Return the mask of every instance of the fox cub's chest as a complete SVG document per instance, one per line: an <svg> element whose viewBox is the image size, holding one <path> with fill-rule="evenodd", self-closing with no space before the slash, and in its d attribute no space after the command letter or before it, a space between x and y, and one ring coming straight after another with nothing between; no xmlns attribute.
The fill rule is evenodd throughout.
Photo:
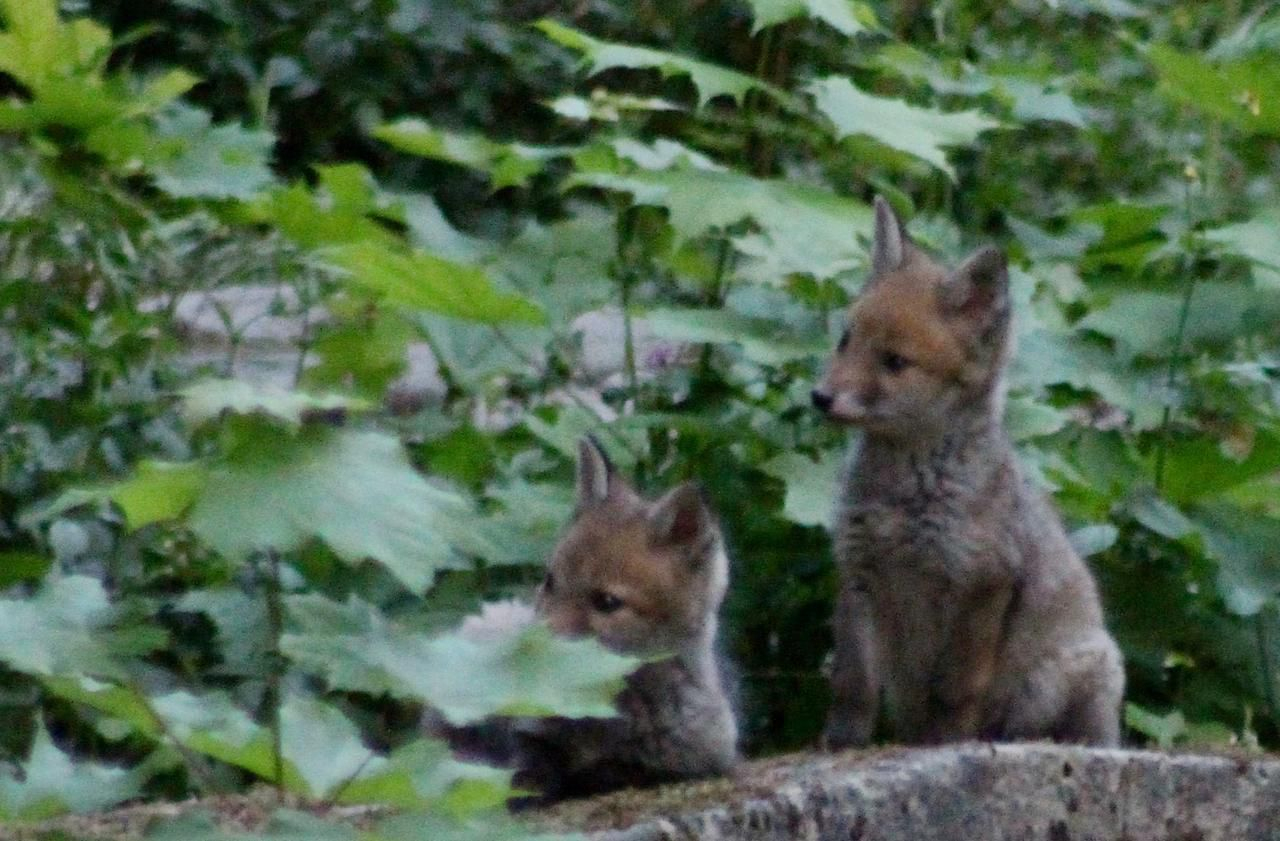
<svg viewBox="0 0 1280 841"><path fill-rule="evenodd" d="M841 565L870 591L880 589L886 579L904 580L918 577L928 580L935 587L962 576L966 562L965 539L948 512L902 506L875 500L848 503L841 520L836 542Z"/></svg>

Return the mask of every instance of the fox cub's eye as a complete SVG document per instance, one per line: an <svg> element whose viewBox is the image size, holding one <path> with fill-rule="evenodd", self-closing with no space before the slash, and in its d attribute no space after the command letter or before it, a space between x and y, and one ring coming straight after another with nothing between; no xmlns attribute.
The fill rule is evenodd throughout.
<svg viewBox="0 0 1280 841"><path fill-rule="evenodd" d="M898 373L902 371L910 365L909 360L893 352L885 352L881 354L881 364L884 369L890 373Z"/></svg>
<svg viewBox="0 0 1280 841"><path fill-rule="evenodd" d="M554 589L554 579L552 573L548 572L545 577L542 585L544 592L551 593Z"/></svg>
<svg viewBox="0 0 1280 841"><path fill-rule="evenodd" d="M845 350L849 343L850 339L850 330L846 328L842 333L837 346L837 350L841 351Z"/></svg>
<svg viewBox="0 0 1280 841"><path fill-rule="evenodd" d="M620 609L623 605L622 600L612 594L602 590L596 590L591 593L590 599L593 609L603 614L608 614L613 613Z"/></svg>

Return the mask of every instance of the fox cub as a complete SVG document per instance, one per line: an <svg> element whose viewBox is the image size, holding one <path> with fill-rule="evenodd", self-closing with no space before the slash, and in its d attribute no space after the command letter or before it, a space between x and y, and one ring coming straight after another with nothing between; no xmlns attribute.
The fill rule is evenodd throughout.
<svg viewBox="0 0 1280 841"><path fill-rule="evenodd" d="M536 599L536 612L557 634L595 637L613 652L655 658L630 675L616 701L619 716L607 719L527 718L492 720L447 734L456 750L473 758L515 766L517 787L539 791L537 804L617 789L720 774L729 770L737 760L737 726L716 655L717 613L727 588L728 561L716 521L695 484L682 484L654 502L644 500L618 475L598 443L588 437L579 443L576 513L552 554Z"/></svg>
<svg viewBox="0 0 1280 841"><path fill-rule="evenodd" d="M1023 477L1003 424L1003 375L1009 350L1010 306L1005 256L993 247L981 248L950 272L915 246L884 199L876 197L871 277L848 311L847 325L812 401L829 419L863 430L849 457L834 518L834 545L840 581L834 620L833 704L823 738L832 749L869 742L882 689L899 739L915 744L977 738L1003 740L1043 738L1100 745L1117 744L1124 675L1118 647L1106 631L1096 587L1046 497Z"/></svg>

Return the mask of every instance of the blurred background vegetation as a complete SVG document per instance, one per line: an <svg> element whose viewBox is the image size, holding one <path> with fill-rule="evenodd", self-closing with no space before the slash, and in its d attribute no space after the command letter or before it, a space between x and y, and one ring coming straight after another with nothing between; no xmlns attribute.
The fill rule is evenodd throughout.
<svg viewBox="0 0 1280 841"><path fill-rule="evenodd" d="M722 642L740 674L745 747L754 756L811 745L824 715L832 572L825 526L845 435L814 418L806 401L844 306L864 276L872 194L885 193L920 240L948 260L987 240L1011 254L1019 329L1007 419L1030 471L1051 491L1101 582L1110 624L1128 657L1128 737L1134 744L1274 746L1280 739L1280 503L1280 56L1280 15L1263 2L1080 0L636 0L156 0L0 0L0 664L0 818L31 818L138 797L235 790L263 778L315 801L388 802L474 820L505 797L506 775L458 764L414 731L424 701L463 721L500 711L600 713L628 663L534 634L478 651L452 631L481 601L525 593L570 509L573 441L592 430L647 490L698 477L722 516L735 565Z"/></svg>

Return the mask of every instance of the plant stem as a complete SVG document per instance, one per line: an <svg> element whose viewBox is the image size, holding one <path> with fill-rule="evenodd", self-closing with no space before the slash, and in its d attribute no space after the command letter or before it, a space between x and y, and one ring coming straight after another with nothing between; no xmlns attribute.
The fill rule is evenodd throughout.
<svg viewBox="0 0 1280 841"><path fill-rule="evenodd" d="M271 649L268 656L269 668L266 676L269 725L273 742L273 782L280 800L284 798L284 764L281 716L282 694L282 675L284 664L280 643L283 631L283 609L279 554L273 550L268 550L266 556L268 573L264 587Z"/></svg>
<svg viewBox="0 0 1280 841"><path fill-rule="evenodd" d="M1171 439L1172 408L1169 403L1174 387L1178 369L1182 362L1185 333L1197 280L1196 273L1196 258L1197 250L1194 240L1194 225L1191 206L1191 184L1188 180L1185 190L1185 210L1188 229L1188 240L1190 248L1190 263L1172 349L1166 374L1165 402L1160 427L1160 437L1156 453L1154 485L1157 492L1161 490L1164 479L1166 455Z"/></svg>
<svg viewBox="0 0 1280 841"><path fill-rule="evenodd" d="M1267 607L1265 604L1255 617L1255 636L1257 647L1257 652L1261 668L1265 699L1274 722L1280 722L1280 706L1277 702L1275 691L1276 682L1270 656L1266 628Z"/></svg>
<svg viewBox="0 0 1280 841"><path fill-rule="evenodd" d="M624 368L627 376L629 395L634 400L638 394L638 377L636 365L633 326L630 310L632 286L634 279L634 275L630 262L630 247L634 234L636 211L634 207L628 207L622 211L616 254L618 276L620 287L620 299L624 330Z"/></svg>

